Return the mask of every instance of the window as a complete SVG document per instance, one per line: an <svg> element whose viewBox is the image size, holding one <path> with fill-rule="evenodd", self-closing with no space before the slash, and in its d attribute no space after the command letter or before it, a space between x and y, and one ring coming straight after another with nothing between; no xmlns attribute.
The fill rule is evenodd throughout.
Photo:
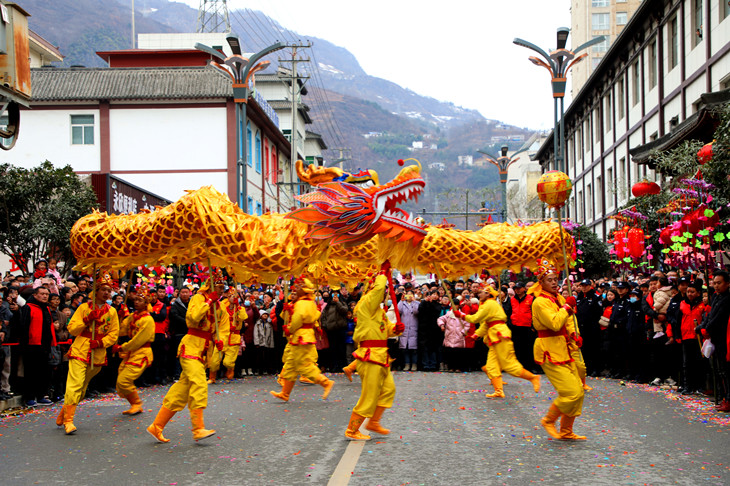
<svg viewBox="0 0 730 486"><path fill-rule="evenodd" d="M247 165L251 167L253 166L252 159L253 154L252 145L252 133L250 121L247 125L247 142L246 140L247 146ZM251 214L250 210L248 214Z"/></svg>
<svg viewBox="0 0 730 486"><path fill-rule="evenodd" d="M722 21L730 16L730 1L726 0L718 0L720 1L719 12L720 17L720 21Z"/></svg>
<svg viewBox="0 0 730 486"><path fill-rule="evenodd" d="M256 202L256 215L261 216L263 213L262 205L260 202Z"/></svg>
<svg viewBox="0 0 730 486"><path fill-rule="evenodd" d="M583 192L579 190L578 194L577 203L578 216L579 222L584 223L584 212L585 206L583 196Z"/></svg>
<svg viewBox="0 0 730 486"><path fill-rule="evenodd" d="M605 128L606 131L610 131L612 128L612 117L613 115L611 105L611 92L609 91L606 96L604 100Z"/></svg>
<svg viewBox="0 0 730 486"><path fill-rule="evenodd" d="M693 32L692 35L692 46L695 47L699 44L702 39L703 35L703 0L693 0L692 19Z"/></svg>
<svg viewBox="0 0 730 486"><path fill-rule="evenodd" d="M578 142L577 147L577 160L582 160L583 156L584 148L583 137L582 128L578 128L576 134Z"/></svg>
<svg viewBox="0 0 730 486"><path fill-rule="evenodd" d="M628 16L627 12L616 12L616 25L624 25L626 24L628 20Z"/></svg>
<svg viewBox="0 0 730 486"><path fill-rule="evenodd" d="M73 145L94 145L94 114L91 115L71 115L71 136Z"/></svg>
<svg viewBox="0 0 730 486"><path fill-rule="evenodd" d="M272 143L270 154L270 181L275 185L278 181L278 163L276 147Z"/></svg>
<svg viewBox="0 0 730 486"><path fill-rule="evenodd" d="M649 45L649 89L656 87L657 83L657 42L655 38Z"/></svg>
<svg viewBox="0 0 730 486"><path fill-rule="evenodd" d="M247 205L248 209L247 213L252 215L253 213L254 215L254 202L252 197L251 196L247 196Z"/></svg>
<svg viewBox="0 0 730 486"><path fill-rule="evenodd" d="M617 91L616 100L618 112L618 119L621 120L624 118L624 93L625 91L623 78L618 81L617 86Z"/></svg>
<svg viewBox="0 0 730 486"><path fill-rule="evenodd" d="M675 14L670 21L668 26L669 32L668 40L669 44L668 46L669 70L670 70L677 66L678 62L679 51L678 36L678 20Z"/></svg>
<svg viewBox="0 0 730 486"><path fill-rule="evenodd" d="M639 103L641 89L640 76L640 68L639 61L637 61L633 64L632 73L632 107Z"/></svg>
<svg viewBox="0 0 730 486"><path fill-rule="evenodd" d="M9 120L8 116L0 116L0 128L4 130L8 128L7 127ZM0 144L7 147L10 146L11 143L13 139L11 137L10 139L6 138L0 138Z"/></svg>
<svg viewBox="0 0 730 486"><path fill-rule="evenodd" d="M602 186L602 180L601 176L597 176L595 181L596 195L596 212L600 218L603 214L603 195L605 192Z"/></svg>
<svg viewBox="0 0 730 486"><path fill-rule="evenodd" d="M626 161L625 157L622 157L619 162L619 178L617 182L617 183L626 185L628 182L626 178Z"/></svg>
<svg viewBox="0 0 730 486"><path fill-rule="evenodd" d="M610 26L610 13L592 13L592 30L609 30Z"/></svg>
<svg viewBox="0 0 730 486"><path fill-rule="evenodd" d="M594 111L593 117L594 131L594 143L596 143L601 137L601 133L600 114L598 106Z"/></svg>
<svg viewBox="0 0 730 486"><path fill-rule="evenodd" d="M591 69L593 72L597 68L600 63L602 59L601 57L595 57L591 58Z"/></svg>
<svg viewBox="0 0 730 486"><path fill-rule="evenodd" d="M255 168L256 172L260 174L262 169L262 160L261 139L260 132L257 130L255 140L255 155L254 153L255 161Z"/></svg>
<svg viewBox="0 0 730 486"><path fill-rule="evenodd" d="M614 190L613 171L613 167L608 167L606 173L606 180L607 186L605 191L608 196L607 200L608 202L607 207L613 207L613 199L612 195Z"/></svg>
<svg viewBox="0 0 730 486"><path fill-rule="evenodd" d="M592 0L592 7L608 7L609 5L609 0Z"/></svg>
<svg viewBox="0 0 730 486"><path fill-rule="evenodd" d="M590 218L591 222L595 218L594 213L593 195L591 183L586 186L586 218Z"/></svg>

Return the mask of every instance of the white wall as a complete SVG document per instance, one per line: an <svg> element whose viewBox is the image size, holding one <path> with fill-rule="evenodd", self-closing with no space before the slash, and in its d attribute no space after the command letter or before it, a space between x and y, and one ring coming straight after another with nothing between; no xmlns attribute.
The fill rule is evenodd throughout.
<svg viewBox="0 0 730 486"><path fill-rule="evenodd" d="M71 165L75 171L99 171L100 164L99 111L94 109L60 110L23 110L20 117L21 121L19 135L16 145L12 150L3 152L2 161L21 167L28 168L35 167L45 160L51 161L55 166L60 167ZM94 145L71 145L71 114L86 115L94 114Z"/></svg>

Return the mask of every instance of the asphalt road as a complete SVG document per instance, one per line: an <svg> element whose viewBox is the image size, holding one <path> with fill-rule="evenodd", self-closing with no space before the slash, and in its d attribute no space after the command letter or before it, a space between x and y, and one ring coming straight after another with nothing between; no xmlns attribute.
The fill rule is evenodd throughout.
<svg viewBox="0 0 730 486"><path fill-rule="evenodd" d="M53 423L59 406L0 418L0 485L50 484L103 485L153 484L174 485L292 484L417 485L524 484L535 482L570 485L603 484L730 484L730 416L713 412L711 401L697 397L687 398L649 386L621 385L616 380L588 379L594 388L585 399L584 414L575 421L575 431L589 437L586 442L565 442L548 439L539 423L555 393L543 375L543 390L536 395L528 382L505 375L506 399L490 400L483 395L488 381L483 373L396 373L397 401L381 422L393 432L388 436L375 436L368 442L348 442L342 435L359 393L359 379L350 384L342 374L333 376L337 383L327 401L320 400L321 387L297 385L288 404L272 398L267 391L278 388L272 377L256 377L211 385L205 426L218 430L214 437L197 443L192 440L188 410L178 413L165 430L169 444L158 444L145 430L157 411L167 386L140 390L146 412L133 418L120 415L128 403L110 395L80 403L76 416L77 434L68 437Z"/></svg>

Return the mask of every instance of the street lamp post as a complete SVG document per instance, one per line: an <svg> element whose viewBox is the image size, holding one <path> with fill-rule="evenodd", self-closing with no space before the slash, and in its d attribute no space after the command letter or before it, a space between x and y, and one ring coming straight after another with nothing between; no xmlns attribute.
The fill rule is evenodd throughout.
<svg viewBox="0 0 730 486"><path fill-rule="evenodd" d="M236 110L237 146L236 183L237 198L239 206L243 211L247 213L247 158L245 138L247 119L246 107L250 93L248 86L253 75L257 72L265 69L270 65L270 61L263 61L259 62L261 58L271 53L284 48L286 44L278 42L267 47L248 58L243 57L239 39L235 34L229 34L226 39L233 53L230 57L226 57L217 50L197 42L194 47L213 56L215 60L211 60L210 64L230 76L232 80L233 94Z"/></svg>
<svg viewBox="0 0 730 486"><path fill-rule="evenodd" d="M554 130L553 135L554 157L554 169L566 172L567 164L565 159L564 128L563 116L564 112L564 97L568 70L588 54L575 55L580 51L603 41L605 36L599 36L579 46L572 51L565 48L570 29L566 27L559 27L557 31L557 48L549 54L542 49L531 43L519 38L514 38L513 43L530 49L540 54L545 60L532 56L528 59L534 64L546 68L551 76L551 82L554 101Z"/></svg>
<svg viewBox="0 0 730 486"><path fill-rule="evenodd" d="M512 164L518 160L517 155L528 149L526 148L521 149L514 153L511 157L507 156L508 148L507 144L501 147L501 154L496 159L486 152L480 150L476 150L480 153L486 156L487 161L498 167L500 177L500 181L502 188L502 207L501 214L503 222L507 222L507 185L508 169Z"/></svg>

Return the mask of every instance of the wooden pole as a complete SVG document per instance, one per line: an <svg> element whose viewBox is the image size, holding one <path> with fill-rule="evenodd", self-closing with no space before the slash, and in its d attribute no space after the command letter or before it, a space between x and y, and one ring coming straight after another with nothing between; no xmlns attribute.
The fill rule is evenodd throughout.
<svg viewBox="0 0 730 486"><path fill-rule="evenodd" d="M210 257L208 254L207 261L209 269L209 288L214 291L215 281L214 283L213 272ZM215 326L215 337L216 341L220 341L219 329L219 325L217 313L215 306L212 306L213 310ZM222 353L222 349L219 353L222 357L223 351Z"/></svg>

